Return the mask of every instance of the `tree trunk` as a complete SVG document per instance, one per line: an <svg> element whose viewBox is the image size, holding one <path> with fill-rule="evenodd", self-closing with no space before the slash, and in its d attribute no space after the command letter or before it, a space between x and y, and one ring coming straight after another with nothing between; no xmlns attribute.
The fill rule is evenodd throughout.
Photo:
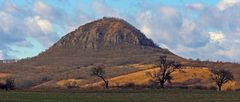
<svg viewBox="0 0 240 102"><path fill-rule="evenodd" d="M222 88L221 90L222 86L222 85L219 84L218 87L218 91L222 91Z"/></svg>
<svg viewBox="0 0 240 102"><path fill-rule="evenodd" d="M101 78L104 82L105 84L105 88L108 89L109 87L109 81L104 79L104 77L101 77Z"/></svg>
<svg viewBox="0 0 240 102"><path fill-rule="evenodd" d="M160 83L160 87L163 88L164 88L164 82L162 80Z"/></svg>
<svg viewBox="0 0 240 102"><path fill-rule="evenodd" d="M109 88L109 82L104 80L106 90L107 89Z"/></svg>

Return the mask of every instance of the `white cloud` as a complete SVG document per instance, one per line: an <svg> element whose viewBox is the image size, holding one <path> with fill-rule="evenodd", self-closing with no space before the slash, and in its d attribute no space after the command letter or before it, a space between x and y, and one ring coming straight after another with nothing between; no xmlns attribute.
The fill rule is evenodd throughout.
<svg viewBox="0 0 240 102"><path fill-rule="evenodd" d="M46 19L42 19L38 16L37 16L35 17L34 18L34 19L38 25L42 30L42 31L46 33L50 33L53 32L53 28L51 23L47 20Z"/></svg>
<svg viewBox="0 0 240 102"><path fill-rule="evenodd" d="M103 16L119 17L120 17L122 16L118 13L120 12L115 11L115 10L108 6L104 0L95 0L92 2L92 6L97 14Z"/></svg>
<svg viewBox="0 0 240 102"><path fill-rule="evenodd" d="M162 6L164 7L160 7L160 11L164 16L173 17L178 16L178 14L176 10L177 9L175 9L171 7L170 7Z"/></svg>
<svg viewBox="0 0 240 102"><path fill-rule="evenodd" d="M210 40L214 41L215 42L219 42L219 43L224 41L224 36L222 32L208 32Z"/></svg>
<svg viewBox="0 0 240 102"><path fill-rule="evenodd" d="M181 18L175 8L173 8L165 6L157 6L152 8L155 8L155 9L147 9L140 12L135 16L137 25L137 28L141 28L139 29L150 38L153 39L154 42L158 44L164 43L165 44L170 46L168 47L172 47L176 45L174 45L180 38L178 34L181 26ZM160 10L157 13L156 10L157 7Z"/></svg>
<svg viewBox="0 0 240 102"><path fill-rule="evenodd" d="M39 31L39 29L40 27L40 31L44 32L44 34L48 34L53 32L53 28L52 25L48 20L40 18L39 16L34 16L36 17L29 17L25 19L27 27L29 28L30 32L35 32ZM35 33L28 33L31 34L37 34Z"/></svg>
<svg viewBox="0 0 240 102"><path fill-rule="evenodd" d="M142 32L148 36L150 35L152 31L151 31L150 27L146 26L148 25L143 25L143 27L141 29Z"/></svg>
<svg viewBox="0 0 240 102"><path fill-rule="evenodd" d="M181 53L194 51L194 49L189 47L187 47L181 44L178 44L176 48L176 49L173 50L177 53Z"/></svg>
<svg viewBox="0 0 240 102"><path fill-rule="evenodd" d="M177 14L173 14L176 13L177 13L173 8L167 7L160 7L160 11L155 13L154 14L152 10L149 10L143 11L136 15L135 17L140 29L143 33L147 35L147 37L152 38L155 42L160 43L158 39L170 41L173 40L172 35L173 34L170 30L169 32L168 29L174 29L171 31L175 32L175 27L177 30L175 23L176 23L175 21L176 19L175 18Z"/></svg>
<svg viewBox="0 0 240 102"><path fill-rule="evenodd" d="M195 3L193 4L187 4L186 7L187 8L194 10L200 10L204 9L205 6L201 3Z"/></svg>
<svg viewBox="0 0 240 102"><path fill-rule="evenodd" d="M182 16L181 8L179 9L174 7L162 5L153 5L145 3L142 10L141 8L137 15L134 15L134 18L126 19L127 21L134 22L137 28L138 28L156 43L160 45L161 47L171 49L171 51L175 52L185 57L189 57L205 59L230 61L234 59L228 56L224 57L216 53L219 49L223 50L228 49L228 45L233 45L233 41L225 45L226 41L234 37L233 40L239 40L239 33L234 33L239 26L239 19L234 19L239 17L238 9L233 10L228 12L221 12L221 10L204 4L198 3L186 5L183 9L187 8ZM221 31L227 34L219 32L205 32L212 30ZM160 11L156 12L157 8ZM100 9L99 10L103 13ZM107 14L107 12L104 13Z"/></svg>
<svg viewBox="0 0 240 102"><path fill-rule="evenodd" d="M235 42L225 42L228 40L239 40L239 34L239 30L237 30L239 27L238 19L236 19L238 14L236 12L237 10L226 12L220 12L220 9L210 7L210 6L198 4L195 4L190 7L192 11L186 16L180 14L180 11L174 8L161 6L160 8L160 12L155 12L156 8L160 7L151 7L146 10L142 11L135 17L141 31L146 32L151 31L151 34L147 34L153 41L161 46L165 47L165 45L172 51L180 55L185 57L200 58L206 60L206 59L213 60L219 60L230 61L235 59L228 56L223 56L215 53L219 50L231 49L228 45L235 46L235 48L240 48L233 43ZM222 31L220 32L205 32L210 30ZM227 34L223 34L223 32Z"/></svg>
<svg viewBox="0 0 240 102"><path fill-rule="evenodd" d="M240 2L240 0L223 0L220 2L219 3L217 6L219 10L224 10L229 7L231 7Z"/></svg>
<svg viewBox="0 0 240 102"><path fill-rule="evenodd" d="M3 53L1 49L0 52L0 60L1 60L5 59L3 57Z"/></svg>
<svg viewBox="0 0 240 102"><path fill-rule="evenodd" d="M17 11L17 9L16 5L11 2L11 1L8 0L4 2L3 7L5 8L3 8L6 12L13 13Z"/></svg>
<svg viewBox="0 0 240 102"><path fill-rule="evenodd" d="M140 31L142 31L145 35L146 33L147 37L151 37L152 33L151 35L152 31L152 29L150 25L151 23L152 18L152 14L151 11L146 11L142 12L138 15L136 20L138 20L136 21L140 23Z"/></svg>
<svg viewBox="0 0 240 102"><path fill-rule="evenodd" d="M240 51L240 49L232 49L230 50L221 50L217 52L217 54L225 56L232 57L239 53Z"/></svg>
<svg viewBox="0 0 240 102"><path fill-rule="evenodd" d="M195 22L185 19L184 18L182 25L182 32L180 33L190 33L194 31L196 27L196 26Z"/></svg>
<svg viewBox="0 0 240 102"><path fill-rule="evenodd" d="M0 11L0 19L1 17L0 21L1 25L0 23L0 29L1 29L5 32L9 32L10 30L13 25L13 18L10 14L3 12Z"/></svg>
<svg viewBox="0 0 240 102"><path fill-rule="evenodd" d="M27 17L24 21L26 28L25 32L27 35L36 39L42 44L46 47L48 47L55 42L58 37L56 33L55 33L51 23L46 19L44 19L38 16L34 16L36 17Z"/></svg>
<svg viewBox="0 0 240 102"><path fill-rule="evenodd" d="M60 8L57 8L57 6L53 6L49 4L48 4L42 0L38 0L36 1L35 1L32 7L32 8L33 9L28 11L30 12L34 15L32 16L40 16L40 17L56 23L62 23L65 18L63 18L69 15L66 15L66 12Z"/></svg>
<svg viewBox="0 0 240 102"><path fill-rule="evenodd" d="M231 59L233 61L239 61L240 56L240 52L239 54L240 50L238 47L237 49L233 48L235 49L224 50L220 50L216 52L217 55L224 56Z"/></svg>
<svg viewBox="0 0 240 102"><path fill-rule="evenodd" d="M33 10L38 14L43 16L44 15L48 15L52 14L52 8L48 6L48 5L41 1L38 1L34 3L33 6Z"/></svg>
<svg viewBox="0 0 240 102"><path fill-rule="evenodd" d="M152 15L151 11L147 11L149 10L142 12L138 15L139 19L137 19L145 23L149 23L150 19L151 21Z"/></svg>

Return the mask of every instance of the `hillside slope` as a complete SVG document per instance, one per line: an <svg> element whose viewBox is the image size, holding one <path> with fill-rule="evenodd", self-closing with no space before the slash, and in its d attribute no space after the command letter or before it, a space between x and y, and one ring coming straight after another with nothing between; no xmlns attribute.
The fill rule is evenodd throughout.
<svg viewBox="0 0 240 102"><path fill-rule="evenodd" d="M216 87L215 83L211 79L211 73L209 69L207 68L201 67L199 68L190 68L184 69L177 71L172 74L173 78L174 79L170 82L172 83L165 83L170 87L191 88L200 88L211 89L214 87ZM147 86L151 86L151 77L147 76L147 74L145 73L157 71L160 69L158 68L150 68L152 69L147 69L145 70L132 73L128 74L122 75L115 77L109 79L109 86L112 87L122 87ZM232 81L225 84L224 83L223 90L234 90L240 88L238 85L237 87L237 83L236 81ZM79 86L82 88L103 88L103 82L101 81L97 82L83 85Z"/></svg>

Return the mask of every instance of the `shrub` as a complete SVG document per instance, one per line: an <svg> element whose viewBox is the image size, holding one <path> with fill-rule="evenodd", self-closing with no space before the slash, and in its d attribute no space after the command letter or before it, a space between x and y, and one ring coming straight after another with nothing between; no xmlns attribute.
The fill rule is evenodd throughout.
<svg viewBox="0 0 240 102"><path fill-rule="evenodd" d="M0 88L6 90L14 90L15 88L15 83L14 79L6 79L6 80L5 84L1 83L0 84Z"/></svg>
<svg viewBox="0 0 240 102"><path fill-rule="evenodd" d="M75 81L70 82L65 83L65 85L64 86L69 89L75 88L79 88L79 86L77 82Z"/></svg>

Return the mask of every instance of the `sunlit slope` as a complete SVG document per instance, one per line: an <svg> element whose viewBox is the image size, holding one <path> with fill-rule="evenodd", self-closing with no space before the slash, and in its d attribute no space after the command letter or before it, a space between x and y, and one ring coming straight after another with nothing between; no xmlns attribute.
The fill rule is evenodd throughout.
<svg viewBox="0 0 240 102"><path fill-rule="evenodd" d="M214 82L214 81L211 80L211 73L209 69L204 67L196 67L192 68L188 67L187 68L179 70L175 71L177 72L172 73L173 79L170 83L166 83L166 85L171 87L190 88L197 88L212 89L216 86ZM151 81L151 77L147 76L147 74L145 73L157 71L160 69L153 65L132 64L128 66L131 67L138 69L139 71L118 76L110 78L108 78L110 87L125 87L130 85L141 86L149 86ZM51 86L53 86L57 88L103 88L103 83L100 79L96 78L96 80L92 82L88 82L88 80L80 79L76 79L70 78L72 79L68 79L56 81L50 81L41 85L39 85L33 88L53 87ZM229 90L236 89L238 84L234 81L228 83L224 85L222 89L225 90Z"/></svg>
<svg viewBox="0 0 240 102"><path fill-rule="evenodd" d="M178 70L172 74L173 78L173 79L171 82L166 84L173 87L189 87L196 88L196 87L210 88L215 86L214 82L211 79L211 73L209 69L207 68L185 68L187 69ZM151 78L145 73L150 72L157 71L160 69L156 68L151 68L153 69L149 69L141 71L128 74L115 77L109 79L109 86L113 87L120 86L125 86L129 84L133 84L139 86L145 86L150 84ZM84 85L80 86L83 88L86 88L101 87L103 84L102 80L98 82ZM223 90L229 89L235 89L236 87L236 82L229 82L223 86Z"/></svg>

